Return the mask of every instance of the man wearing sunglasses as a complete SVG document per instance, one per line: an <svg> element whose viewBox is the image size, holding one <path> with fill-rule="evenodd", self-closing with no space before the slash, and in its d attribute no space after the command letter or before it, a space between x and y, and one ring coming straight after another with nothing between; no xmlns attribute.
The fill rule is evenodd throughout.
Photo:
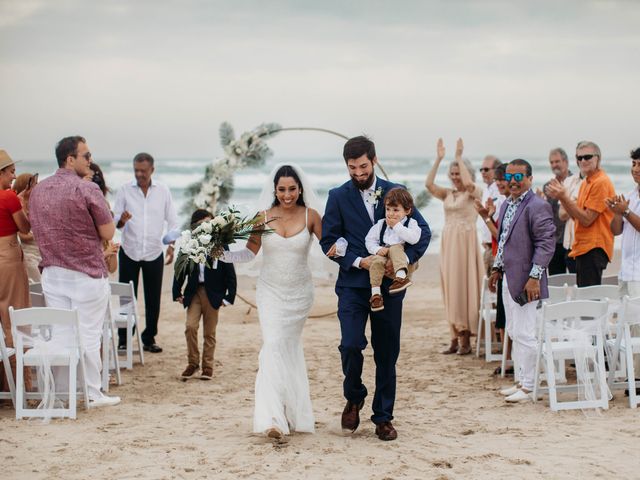
<svg viewBox="0 0 640 480"><path fill-rule="evenodd" d="M597 144L589 141L581 141L576 148L576 159L580 169L585 178L580 187L577 201L572 200L566 187L555 179L550 182L547 188L548 194L558 199L565 210L575 222L575 237L570 256L576 260L576 281L578 287L582 287L601 284L602 274L607 265L613 257L613 234L609 227L614 214L607 207L605 199L615 197L615 189L610 179L600 167L601 159L601 151Z"/></svg>
<svg viewBox="0 0 640 480"><path fill-rule="evenodd" d="M539 300L548 297L547 279L546 270L555 252L555 228L551 205L531 191L532 177L532 167L526 160L516 159L509 163L504 177L508 184L510 196L502 205L499 216L498 247L489 282L489 289L495 293L498 280L502 278L502 294L506 317L506 329L513 342L512 356L514 361L516 385L501 391L507 402L519 402L530 401L534 385L536 356L537 352L536 327L536 308Z"/></svg>

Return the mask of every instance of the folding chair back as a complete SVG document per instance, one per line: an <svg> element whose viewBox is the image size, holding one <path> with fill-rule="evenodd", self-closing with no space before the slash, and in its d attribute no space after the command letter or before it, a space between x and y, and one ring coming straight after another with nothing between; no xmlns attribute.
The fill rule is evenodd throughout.
<svg viewBox="0 0 640 480"><path fill-rule="evenodd" d="M580 287L574 286L571 293L571 298L574 300L590 300L597 301L605 299L605 298L611 301L619 301L621 297L621 291L618 285L594 285L596 286Z"/></svg>
<svg viewBox="0 0 640 480"><path fill-rule="evenodd" d="M10 398L14 406L16 405L15 386L13 374L10 363L9 358L15 354L15 349L7 347L5 341L4 332L0 326L0 361L2 362L9 389L9 392L0 392L0 398L7 399L5 398Z"/></svg>
<svg viewBox="0 0 640 480"><path fill-rule="evenodd" d="M549 297L542 301L550 305L565 302L569 300L570 294L570 290L567 284L560 286L548 286L549 293Z"/></svg>
<svg viewBox="0 0 640 480"><path fill-rule="evenodd" d="M500 346L500 342L493 342L494 330L493 326L496 320L496 310L492 304L497 301L497 297L489 290L488 277L483 278L481 293L481 302L478 323L476 345L476 357L480 357L481 343L483 335L484 338L485 362L496 361L501 360L501 354L493 354L492 350L494 346Z"/></svg>
<svg viewBox="0 0 640 480"><path fill-rule="evenodd" d="M559 303L554 305L543 303L542 318L538 332L538 352L536 364L536 378L534 388L534 399L538 398L538 392L542 390L540 386L540 369L543 357L548 391L551 409L554 411L566 409L587 408L608 408L609 392L606 380L604 360L604 343L603 326L608 314L608 301L599 301L580 300ZM556 382L555 361L558 354L563 358L576 358L576 351L585 351L594 358L593 375L599 395L594 398L579 399L575 401L559 401L557 395L558 391L572 391L579 392L581 388L580 384L557 387ZM589 338L588 342L584 344L571 337L571 331L583 333L581 338ZM584 373L591 378L590 372Z"/></svg>
<svg viewBox="0 0 640 480"><path fill-rule="evenodd" d="M615 339L611 338L607 342L609 357L609 370L608 383L610 388L624 388L628 390L630 408L636 408L640 401L640 397L636 393L636 387L640 386L640 382L636 382L636 378L633 355L640 353L640 336L638 336L637 326L640 325L640 297L628 298L630 296L624 295L616 324L616 334ZM616 383L615 378L619 373L618 365L625 376L624 381Z"/></svg>
<svg viewBox="0 0 640 480"><path fill-rule="evenodd" d="M45 418L58 417L76 418L76 400L77 390L76 379L78 366L80 366L82 391L85 401L85 408L89 407L89 402L85 371L84 350L80 333L77 309L70 310L39 307L15 310L10 306L9 311L16 350L17 367L16 384L16 418L29 417L41 417ZM25 390L23 370L24 366L34 366L43 368L47 366L66 366L69 370L68 408L58 408L54 407L30 409L25 407ZM56 332L65 327L73 331L73 338L71 342L67 339L60 343ZM31 337L28 341L31 345L26 345L23 337ZM51 332L51 335L40 335L36 332ZM31 336L22 332L32 332ZM55 396L60 394L54 391ZM41 392L43 396L47 392Z"/></svg>
<svg viewBox="0 0 640 480"><path fill-rule="evenodd" d="M601 284L604 285L611 285L618 286L619 284L619 280L617 275L612 275L608 276L603 276L601 280Z"/></svg>
<svg viewBox="0 0 640 480"><path fill-rule="evenodd" d="M112 301L111 311L117 328L126 328L126 356L124 361L120 361L120 365L130 370L133 368L133 359L134 353L138 353L141 365L144 365L144 358L143 349L137 311L138 311L133 282L128 283L114 282L110 282ZM135 332L137 342L138 350L133 350L133 338Z"/></svg>
<svg viewBox="0 0 640 480"><path fill-rule="evenodd" d="M557 287L561 286L566 285L572 286L576 284L576 274L572 273L566 273L564 274L559 274L548 276L548 285Z"/></svg>

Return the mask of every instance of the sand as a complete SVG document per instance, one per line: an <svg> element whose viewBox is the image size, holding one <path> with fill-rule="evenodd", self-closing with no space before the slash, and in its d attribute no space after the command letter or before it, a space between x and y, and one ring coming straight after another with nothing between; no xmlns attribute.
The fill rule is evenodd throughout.
<svg viewBox="0 0 640 480"><path fill-rule="evenodd" d="M294 434L281 444L252 433L253 388L261 339L256 311L239 301L220 313L214 381L179 381L179 375L186 364L183 309L171 301L169 276L165 278L159 341L165 352L145 355L146 364L123 373L125 384L110 390L124 399L120 406L78 412L78 420L55 420L45 426L36 421L16 421L12 407L0 407L0 460L3 479L84 479L88 478L153 479L319 478L436 479L554 478L639 477L640 465L636 451L640 436L639 411L630 409L622 393L617 391L608 411L588 417L580 411L551 413L546 400L536 404L507 405L496 391L507 382L491 375L497 363L488 364L474 356L443 356L438 352L449 342L440 291L437 256L425 257L406 298L394 423L400 436L393 442L378 441L370 421L371 395L366 400L361 426L353 436L342 435L339 416L345 403L341 394L342 375L338 350L339 326L336 316L308 320L304 333L304 344L316 421L316 434ZM336 300L331 282L317 282L313 314L335 310ZM364 381L373 392L374 366L370 346L366 351ZM241 276L239 292L244 296L255 299L255 279Z"/></svg>

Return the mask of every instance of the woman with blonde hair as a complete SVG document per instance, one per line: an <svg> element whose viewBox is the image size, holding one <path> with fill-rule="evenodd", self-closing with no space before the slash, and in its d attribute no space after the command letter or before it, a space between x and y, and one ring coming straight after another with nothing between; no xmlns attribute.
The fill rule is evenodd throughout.
<svg viewBox="0 0 640 480"><path fill-rule="evenodd" d="M449 176L453 188L441 187L434 182L440 164L445 155L445 150L442 139L438 139L437 156L424 185L433 196L444 202L445 222L442 234L440 258L441 262L441 282L446 316L450 327L451 345L441 353L465 355L471 353L470 337L476 335L477 331L483 264L476 229L477 213L473 201L482 197L482 189L474 183L473 170L469 162L462 158L463 146L462 138L457 141L455 160L449 167Z"/></svg>
<svg viewBox="0 0 640 480"><path fill-rule="evenodd" d="M41 283L41 275L38 266L41 260L40 252L31 231L27 233L18 232L18 235L24 255L24 262L27 270L28 278L30 283ZM32 189L38 183L38 174L24 173L18 176L15 180L12 188L19 196L23 191Z"/></svg>
<svg viewBox="0 0 640 480"><path fill-rule="evenodd" d="M15 177L15 163L5 150L0 150L0 278L0 321L5 338L7 346L13 347L13 340L11 330L11 324L8 311L10 306L16 309L27 308L31 306L29 294L29 282L23 258L24 256L17 237L18 232L25 234L29 233L31 228L27 215L29 195L32 189L25 189L19 195L10 189ZM0 390L7 391L9 387L3 370L0 379ZM31 384L30 371L26 366L25 371L25 388L30 390ZM15 355L10 358L15 379Z"/></svg>

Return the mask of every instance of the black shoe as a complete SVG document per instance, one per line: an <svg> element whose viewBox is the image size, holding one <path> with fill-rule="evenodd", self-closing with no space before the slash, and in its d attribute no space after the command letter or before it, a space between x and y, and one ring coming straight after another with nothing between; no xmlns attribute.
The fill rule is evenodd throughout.
<svg viewBox="0 0 640 480"><path fill-rule="evenodd" d="M122 352L126 352L127 347L126 344L119 344L118 347L118 351Z"/></svg>
<svg viewBox="0 0 640 480"><path fill-rule="evenodd" d="M160 346L154 343L155 344L145 345L143 346L143 350L146 351L153 353L161 353L163 350Z"/></svg>

